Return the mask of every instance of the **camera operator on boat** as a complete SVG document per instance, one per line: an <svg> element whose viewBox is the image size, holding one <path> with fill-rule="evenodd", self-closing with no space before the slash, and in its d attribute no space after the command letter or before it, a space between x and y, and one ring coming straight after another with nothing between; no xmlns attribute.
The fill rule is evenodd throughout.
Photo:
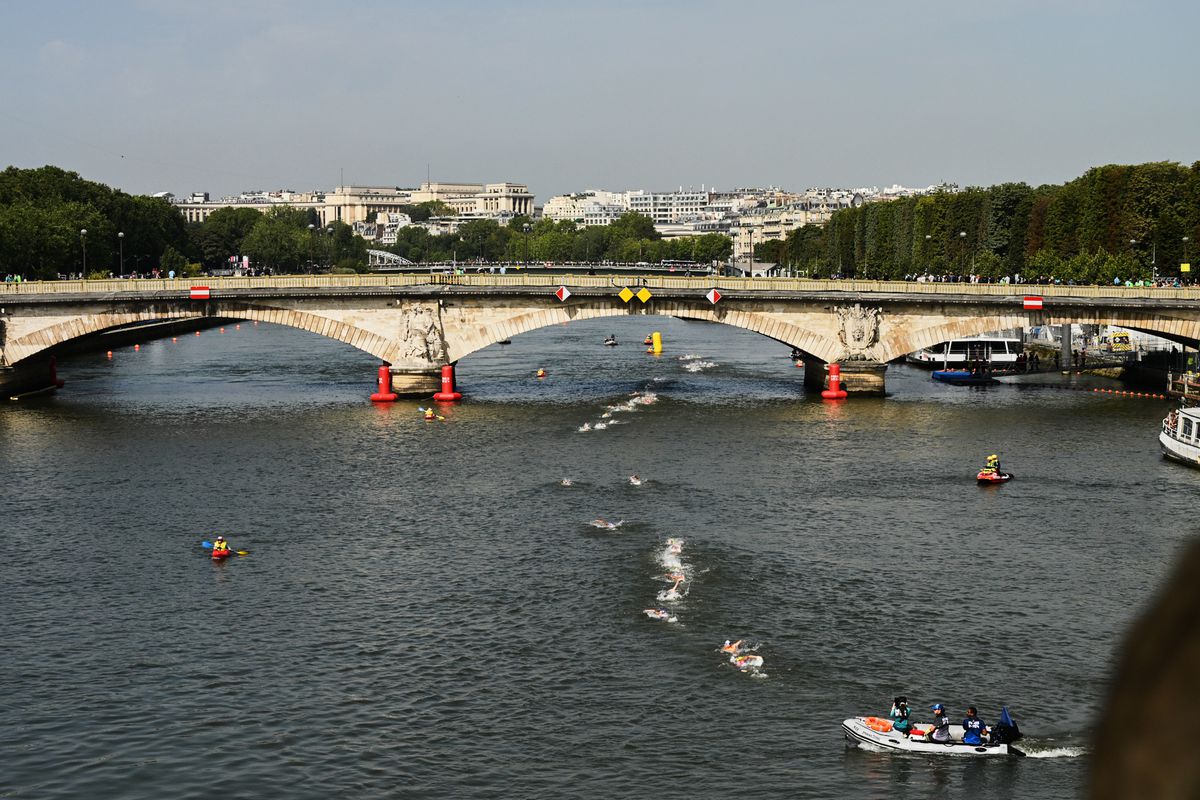
<svg viewBox="0 0 1200 800"><path fill-rule="evenodd" d="M889 713L889 717L893 722L892 728L904 736L909 736L912 724L909 718L909 710L906 696L897 696Z"/></svg>

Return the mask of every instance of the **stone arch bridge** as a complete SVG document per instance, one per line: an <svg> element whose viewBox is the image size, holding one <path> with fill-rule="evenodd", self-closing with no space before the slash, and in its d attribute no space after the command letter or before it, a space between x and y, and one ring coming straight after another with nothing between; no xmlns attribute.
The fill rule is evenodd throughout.
<svg viewBox="0 0 1200 800"><path fill-rule="evenodd" d="M437 274L264 277L118 281L67 281L0 284L0 377L75 339L136 322L204 317L261 321L285 325L337 339L389 363L397 393L424 396L436 390L440 367L497 342L537 328L578 320L627 315L666 315L725 324L754 331L806 353L806 383L824 382L824 363L841 363L845 388L852 392L883 392L886 362L950 339L1017 327L1074 323L1111 324L1148 332L1194 347L1200 340L1200 288L1156 288L980 285L766 278L567 276L522 272L506 275L455 275ZM1025 301L1030 294L1042 298L1040 309ZM625 299L620 292L625 288L644 294ZM712 302L714 287L722 297ZM565 285L570 294L556 294Z"/></svg>

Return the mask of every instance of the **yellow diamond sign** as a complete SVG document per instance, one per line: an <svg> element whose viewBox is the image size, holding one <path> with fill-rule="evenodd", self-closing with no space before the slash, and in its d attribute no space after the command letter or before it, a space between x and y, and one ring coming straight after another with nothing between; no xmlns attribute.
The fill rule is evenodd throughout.
<svg viewBox="0 0 1200 800"><path fill-rule="evenodd" d="M636 296L644 305L652 296L651 292L648 289L643 287L637 294Z"/></svg>
<svg viewBox="0 0 1200 800"><path fill-rule="evenodd" d="M634 296L633 292L627 287L624 287L618 295L622 301L628 303Z"/></svg>

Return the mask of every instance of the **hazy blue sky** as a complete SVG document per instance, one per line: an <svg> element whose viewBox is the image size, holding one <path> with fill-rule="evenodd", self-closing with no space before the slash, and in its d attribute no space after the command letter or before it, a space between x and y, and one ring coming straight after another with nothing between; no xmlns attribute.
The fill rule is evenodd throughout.
<svg viewBox="0 0 1200 800"><path fill-rule="evenodd" d="M982 185L1003 181L1062 182L1097 164L1200 159L1200 104L1198 98L1200 2L913 1L905 2L710 2L706 0L332 2L237 0L67 2L0 0L0 165L59 165L131 192L206 190L218 196L245 188L323 188L345 182L414 186L426 177L427 163L435 180L526 181L542 202L552 194L591 187L667 189L685 185L923 185L943 180Z"/></svg>

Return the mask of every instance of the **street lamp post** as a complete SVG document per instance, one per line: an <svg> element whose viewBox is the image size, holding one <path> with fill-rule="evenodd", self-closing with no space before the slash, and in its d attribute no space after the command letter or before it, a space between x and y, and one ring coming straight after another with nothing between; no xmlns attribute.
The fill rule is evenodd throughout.
<svg viewBox="0 0 1200 800"><path fill-rule="evenodd" d="M334 229L332 225L327 227L326 231L329 237L329 256L330 262L329 266L331 272L335 265L334 240Z"/></svg>
<svg viewBox="0 0 1200 800"><path fill-rule="evenodd" d="M525 265L528 269L529 261L529 242L531 229L531 225L528 223L523 224L523 229L525 236Z"/></svg>
<svg viewBox="0 0 1200 800"><path fill-rule="evenodd" d="M313 261L314 257L313 251L314 247L315 224L309 223L307 227L308 231L308 247L309 253L308 270L311 274L314 270L314 265Z"/></svg>
<svg viewBox="0 0 1200 800"><path fill-rule="evenodd" d="M1190 272L1190 263L1188 257L1188 245L1190 240L1190 236L1183 236L1182 239L1184 250L1184 255L1182 264L1188 265L1188 269ZM1181 264L1181 277L1182 279L1183 269Z"/></svg>
<svg viewBox="0 0 1200 800"><path fill-rule="evenodd" d="M746 277L753 277L754 249L754 231L751 227L748 231L748 262L746 274Z"/></svg>
<svg viewBox="0 0 1200 800"><path fill-rule="evenodd" d="M960 243L962 244L962 248L960 252L960 273L964 272L965 266L966 239L967 235L965 231L960 231L959 234Z"/></svg>
<svg viewBox="0 0 1200 800"><path fill-rule="evenodd" d="M931 246L932 239L932 235L926 234L924 237L925 242L924 259L927 272L930 272L930 261L929 250Z"/></svg>
<svg viewBox="0 0 1200 800"><path fill-rule="evenodd" d="M86 239L87 231L85 228L80 230L80 236L82 252L82 268L80 278L82 280L86 279Z"/></svg>
<svg viewBox="0 0 1200 800"><path fill-rule="evenodd" d="M119 274L123 276L124 272L123 242L125 235L123 232L118 232L117 236L119 244Z"/></svg>

